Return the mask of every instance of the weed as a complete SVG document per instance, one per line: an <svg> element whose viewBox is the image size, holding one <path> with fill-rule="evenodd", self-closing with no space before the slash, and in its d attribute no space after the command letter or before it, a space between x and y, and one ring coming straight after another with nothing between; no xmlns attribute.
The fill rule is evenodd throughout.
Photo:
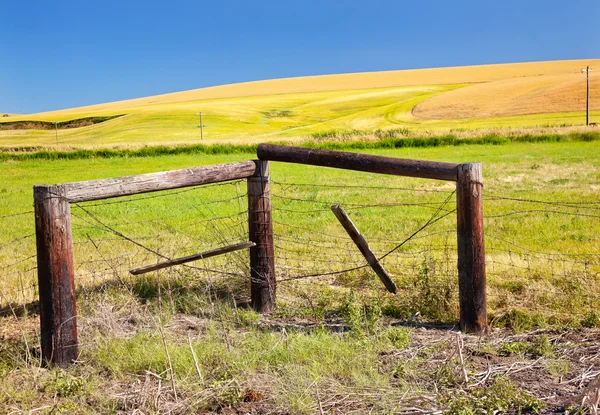
<svg viewBox="0 0 600 415"><path fill-rule="evenodd" d="M255 326L260 320L260 314L255 311L251 309L238 309L238 317L241 324L245 326Z"/></svg>
<svg viewBox="0 0 600 415"><path fill-rule="evenodd" d="M431 256L426 256L421 263L417 274L412 281L414 292L412 308L418 310L423 317L430 318L439 321L452 321L456 318L457 312L457 289L456 282L438 274L437 261Z"/></svg>
<svg viewBox="0 0 600 415"><path fill-rule="evenodd" d="M547 322L543 315L536 313L531 313L521 310L513 309L500 318L498 320L498 325L512 328L517 333L518 333L535 328L542 328L547 326Z"/></svg>
<svg viewBox="0 0 600 415"><path fill-rule="evenodd" d="M533 344L528 348L528 352L535 357L554 357L553 347L547 335L543 334L538 336L534 339Z"/></svg>
<svg viewBox="0 0 600 415"><path fill-rule="evenodd" d="M597 310L592 310L587 314L581 322L581 326L588 328L600 327L600 312L596 311Z"/></svg>
<svg viewBox="0 0 600 415"><path fill-rule="evenodd" d="M505 281L507 282L502 282L498 284L498 286L512 293L517 295L521 294L525 292L526 285L525 282L521 281Z"/></svg>
<svg viewBox="0 0 600 415"><path fill-rule="evenodd" d="M382 307L382 315L392 317L398 319L406 319L411 316L411 312L409 307L405 305L396 303L391 301L386 302Z"/></svg>
<svg viewBox="0 0 600 415"><path fill-rule="evenodd" d="M511 342L503 343L497 352L501 355L521 355L528 351L529 346L527 342L520 342Z"/></svg>
<svg viewBox="0 0 600 415"><path fill-rule="evenodd" d="M70 397L78 394L83 391L83 390L86 385L86 381L83 379L72 375L67 372L59 371L55 371L50 379L48 379L44 387L45 391L63 397Z"/></svg>
<svg viewBox="0 0 600 415"><path fill-rule="evenodd" d="M372 298L364 302L363 306L364 320L365 326L368 334L373 334L377 332L381 321L382 313L382 309L380 304L377 298Z"/></svg>
<svg viewBox="0 0 600 415"><path fill-rule="evenodd" d="M225 379L214 383L211 386L215 389L216 393L210 396L207 402L203 405L203 409L219 412L226 408L229 408L239 403L244 401L244 394L239 385L234 382L233 386L230 380Z"/></svg>
<svg viewBox="0 0 600 415"><path fill-rule="evenodd" d="M559 379L568 373L570 368L569 361L562 359L550 359L544 362L544 366L549 373L556 378Z"/></svg>
<svg viewBox="0 0 600 415"><path fill-rule="evenodd" d="M156 279L148 276L142 276L134 282L132 288L132 292L139 298L144 301L147 301L152 299L157 298L159 291L159 286L156 281Z"/></svg>
<svg viewBox="0 0 600 415"><path fill-rule="evenodd" d="M318 141L316 142L326 139L334 138L339 139L349 139L364 136L368 134L367 132L361 130L357 130L351 129L353 130L333 130L318 132L311 134L312 138Z"/></svg>
<svg viewBox="0 0 600 415"><path fill-rule="evenodd" d="M340 310L345 322L350 328L353 334L357 336L361 336L364 334L362 326L363 320L363 308L359 301L358 297L355 291L352 288L345 297Z"/></svg>
<svg viewBox="0 0 600 415"><path fill-rule="evenodd" d="M520 355L529 354L534 357L552 357L554 356L552 344L545 333L534 338L532 342L519 341L503 343L498 351L499 355L509 356L510 355Z"/></svg>
<svg viewBox="0 0 600 415"><path fill-rule="evenodd" d="M399 327L392 327L387 328L382 334L391 344L394 348L399 349L405 349L410 344L411 340L411 330L407 328Z"/></svg>
<svg viewBox="0 0 600 415"><path fill-rule="evenodd" d="M448 413L453 414L468 415L482 413L491 414L501 412L508 412L525 413L532 412L537 413L543 408L543 403L505 377L496 377L491 385L486 388L477 389L464 393L460 393L447 400Z"/></svg>
<svg viewBox="0 0 600 415"><path fill-rule="evenodd" d="M457 386L460 382L460 378L455 371L454 365L450 362L446 362L439 365L434 369L433 377L438 385L444 388L451 388Z"/></svg>
<svg viewBox="0 0 600 415"><path fill-rule="evenodd" d="M361 298L352 288L344 298L340 310L345 322L350 328L353 334L361 338L364 334L371 335L377 333L382 315L382 309L379 301L375 298Z"/></svg>
<svg viewBox="0 0 600 415"><path fill-rule="evenodd" d="M401 137L405 137L409 136L410 132L409 128L395 128L391 129L379 129L374 131L373 133L377 138L382 139L396 138Z"/></svg>

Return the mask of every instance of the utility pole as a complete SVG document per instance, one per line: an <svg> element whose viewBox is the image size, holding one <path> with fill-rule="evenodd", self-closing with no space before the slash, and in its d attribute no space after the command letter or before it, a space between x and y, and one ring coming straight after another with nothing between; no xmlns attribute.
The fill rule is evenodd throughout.
<svg viewBox="0 0 600 415"><path fill-rule="evenodd" d="M586 68L581 70L581 72L585 72L586 74L586 81L587 85L586 94L586 126L589 126L589 113L590 93L590 85L589 72L593 70L588 65Z"/></svg>
<svg viewBox="0 0 600 415"><path fill-rule="evenodd" d="M54 122L55 126L56 143L58 146L58 135L57 126L58 122Z"/></svg>
<svg viewBox="0 0 600 415"><path fill-rule="evenodd" d="M202 112L200 112L196 114L199 115L199 126L201 134L201 140L203 140L203 127L202 116Z"/></svg>

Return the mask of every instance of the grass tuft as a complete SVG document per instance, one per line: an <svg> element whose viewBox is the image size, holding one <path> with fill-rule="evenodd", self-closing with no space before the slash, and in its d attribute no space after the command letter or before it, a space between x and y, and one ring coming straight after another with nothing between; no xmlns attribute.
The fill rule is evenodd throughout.
<svg viewBox="0 0 600 415"><path fill-rule="evenodd" d="M495 378L493 382L489 387L477 389L465 394L459 393L448 400L448 413L453 414L467 415L483 413L491 414L500 412L505 413L509 412L514 413L538 413L543 407L543 403L524 390L520 388L507 378L501 376Z"/></svg>

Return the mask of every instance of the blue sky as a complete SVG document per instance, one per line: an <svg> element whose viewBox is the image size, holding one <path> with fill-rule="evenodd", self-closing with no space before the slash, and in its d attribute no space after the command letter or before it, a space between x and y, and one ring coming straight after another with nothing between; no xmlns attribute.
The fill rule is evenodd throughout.
<svg viewBox="0 0 600 415"><path fill-rule="evenodd" d="M3 2L0 11L0 112L30 113L132 98L221 84L253 80L321 74L545 60L589 58L600 58L600 0L493 1L411 1L373 0L367 1L259 1L119 1L15 0Z"/></svg>

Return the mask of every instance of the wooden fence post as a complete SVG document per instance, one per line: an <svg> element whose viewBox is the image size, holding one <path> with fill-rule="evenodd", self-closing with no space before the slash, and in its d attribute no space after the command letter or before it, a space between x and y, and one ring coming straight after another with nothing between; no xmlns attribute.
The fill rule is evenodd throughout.
<svg viewBox="0 0 600 415"><path fill-rule="evenodd" d="M53 186L39 185L34 187L34 200L39 291L40 303L41 341L42 359L45 365L55 364L61 367L65 367L78 358L76 311L70 205L66 195L66 188L61 185Z"/></svg>
<svg viewBox="0 0 600 415"><path fill-rule="evenodd" d="M255 243L255 247L250 248L251 288L251 305L257 311L263 313L270 313L274 308L276 293L272 217L270 198L269 171L269 161L257 161L257 171L256 175L247 179L248 198L249 240Z"/></svg>
<svg viewBox="0 0 600 415"><path fill-rule="evenodd" d="M486 276L484 240L482 182L482 168L481 163L467 163L458 166L458 171L456 189L457 212L458 262L460 317L460 327L463 332L470 333L484 334L488 332L486 294Z"/></svg>

